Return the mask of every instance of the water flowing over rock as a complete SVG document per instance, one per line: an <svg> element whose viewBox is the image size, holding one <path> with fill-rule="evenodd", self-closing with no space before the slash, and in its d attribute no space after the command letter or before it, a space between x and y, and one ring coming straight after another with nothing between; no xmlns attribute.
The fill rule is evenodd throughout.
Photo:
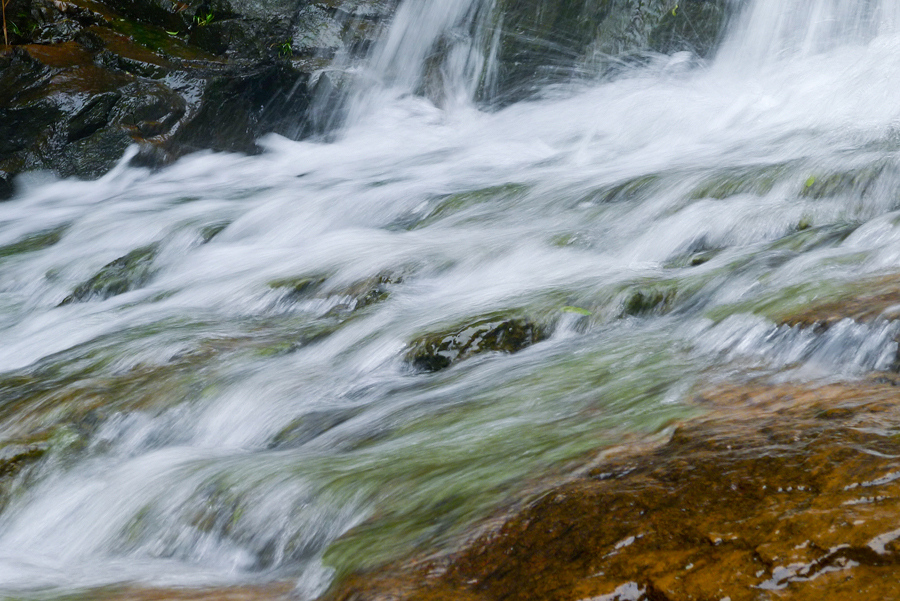
<svg viewBox="0 0 900 601"><path fill-rule="evenodd" d="M11 0L6 6L8 44L0 48L0 482L0 597L25 600L350 598L648 600L894 597L898 417L900 214L900 104L894 101L900 64L900 21L895 0L445 0L137 0Z"/></svg>

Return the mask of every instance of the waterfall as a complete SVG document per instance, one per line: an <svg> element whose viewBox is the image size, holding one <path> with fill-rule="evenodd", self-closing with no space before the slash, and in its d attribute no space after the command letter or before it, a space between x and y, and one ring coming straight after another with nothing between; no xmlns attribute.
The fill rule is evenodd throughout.
<svg viewBox="0 0 900 601"><path fill-rule="evenodd" d="M351 101L349 123L355 123L372 111L373 107L404 95L420 93L427 96L438 105L458 105L470 102L485 73L484 36L489 34L487 25L494 6L494 0L408 0L399 6L388 31L375 50Z"/></svg>
<svg viewBox="0 0 900 601"><path fill-rule="evenodd" d="M746 5L719 53L719 60L730 68L742 70L764 67L774 62L816 54L845 44L867 44L878 36L896 33L900 24L900 3L895 0L753 0Z"/></svg>
<svg viewBox="0 0 900 601"><path fill-rule="evenodd" d="M549 471L623 438L655 433L697 410L678 403L705 377L729 377L749 364L759 373L813 361L833 378L881 369L896 356L896 326L848 323L822 335L778 325L771 315L841 290L836 282L898 269L900 241L895 87L900 3L896 0L753 0L736 12L719 53L708 62L652 51L623 62L624 77L587 74L579 85L489 111L477 103L498 82L504 28L515 29L500 0L405 0L348 92L346 127L331 141L265 138L261 155L197 153L154 173L125 164L98 181L55 181L41 174L25 179L21 195L0 205L0 438L0 451L27 463L0 504L0 597L44 587L52 593L123 583L211 586L290 578L310 597L326 589L333 574L378 565L461 533ZM527 320L544 334L516 352L488 349L431 374L417 372L408 355L422 340L469 338L486 322ZM620 24L644 23L629 10L672 15L674 2L616 0ZM121 281L71 304L63 299L111 274ZM571 4L577 23L611 3L580 0Z"/></svg>

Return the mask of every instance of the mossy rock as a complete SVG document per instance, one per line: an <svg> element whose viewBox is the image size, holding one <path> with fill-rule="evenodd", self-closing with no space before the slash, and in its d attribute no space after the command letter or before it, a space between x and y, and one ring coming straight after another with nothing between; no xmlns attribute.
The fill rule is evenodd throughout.
<svg viewBox="0 0 900 601"><path fill-rule="evenodd" d="M63 226L28 235L13 243L5 246L0 246L0 259L7 257L38 251L48 248L58 243L67 229L67 226Z"/></svg>
<svg viewBox="0 0 900 601"><path fill-rule="evenodd" d="M390 288L402 282L403 278L399 273L385 272L345 286L334 287L324 285L327 279L326 275L313 275L283 278L268 282L269 287L284 293L283 300L290 302L296 302L303 299L343 297L347 300L336 307L333 312L341 313L352 311L386 300L390 294Z"/></svg>
<svg viewBox="0 0 900 601"><path fill-rule="evenodd" d="M359 309L382 302L388 299L391 293L391 288L403 282L403 275L392 273L383 273L355 283L349 287L338 293L352 298L351 308L354 310Z"/></svg>
<svg viewBox="0 0 900 601"><path fill-rule="evenodd" d="M312 297L325 281L328 276L320 275L304 276L281 278L270 281L267 285L272 289L284 293L284 299L290 302L295 302L301 299Z"/></svg>
<svg viewBox="0 0 900 601"><path fill-rule="evenodd" d="M336 410L330 411L322 410L320 411L312 411L297 418L275 436L269 444L269 448L289 448L298 447L314 439L335 427L349 420L358 413L353 410Z"/></svg>
<svg viewBox="0 0 900 601"><path fill-rule="evenodd" d="M758 196L762 196L769 193L777 183L788 175L788 166L779 164L732 170L710 176L688 194L691 200L697 200L707 198L720 200L741 194L750 194Z"/></svg>
<svg viewBox="0 0 900 601"><path fill-rule="evenodd" d="M61 302L60 306L78 302L82 302L96 298L105 299L142 287L149 281L153 274L152 264L159 248L155 244L139 248L107 264L92 278L76 287L74 291Z"/></svg>
<svg viewBox="0 0 900 601"><path fill-rule="evenodd" d="M629 291L623 300L621 316L643 316L668 312L674 303L678 290L674 287L650 287Z"/></svg>
<svg viewBox="0 0 900 601"><path fill-rule="evenodd" d="M425 336L413 342L406 356L406 360L415 370L425 372L435 372L449 367L453 364L479 354L491 352L514 353L546 338L548 334L544 327L522 317L489 317L474 322L460 328Z"/></svg>
<svg viewBox="0 0 900 601"><path fill-rule="evenodd" d="M24 468L29 465L34 463L44 457L50 447L50 443L44 442L42 443L20 444L12 444L0 448L0 479L13 477L19 473Z"/></svg>
<svg viewBox="0 0 900 601"><path fill-rule="evenodd" d="M804 183L799 196L816 200L844 195L863 196L872 188L885 170L885 165L873 165L853 170L834 172L817 175L811 175Z"/></svg>
<svg viewBox="0 0 900 601"><path fill-rule="evenodd" d="M597 204L603 204L643 200L647 198L658 189L662 179L661 175L651 174L629 179L597 189L579 200L579 204L583 202L589 202Z"/></svg>
<svg viewBox="0 0 900 601"><path fill-rule="evenodd" d="M232 223L229 221L219 221L202 227L199 232L202 243L206 244L227 228Z"/></svg>
<svg viewBox="0 0 900 601"><path fill-rule="evenodd" d="M525 195L530 189L527 185L516 183L507 183L498 185L432 198L433 206L425 216L415 215L404 218L392 225L392 229L418 229L426 227L444 219L487 203L495 203L517 199Z"/></svg>

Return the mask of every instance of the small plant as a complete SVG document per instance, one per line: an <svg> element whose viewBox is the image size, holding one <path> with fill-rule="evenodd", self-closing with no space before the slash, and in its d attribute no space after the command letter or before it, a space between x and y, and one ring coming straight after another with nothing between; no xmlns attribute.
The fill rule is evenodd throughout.
<svg viewBox="0 0 900 601"><path fill-rule="evenodd" d="M278 46L279 50L279 56L284 57L290 57L293 55L292 44L289 39Z"/></svg>
<svg viewBox="0 0 900 601"><path fill-rule="evenodd" d="M196 25L202 27L207 25L213 21L214 16L212 12L208 12L204 14L198 14L194 16L194 21Z"/></svg>

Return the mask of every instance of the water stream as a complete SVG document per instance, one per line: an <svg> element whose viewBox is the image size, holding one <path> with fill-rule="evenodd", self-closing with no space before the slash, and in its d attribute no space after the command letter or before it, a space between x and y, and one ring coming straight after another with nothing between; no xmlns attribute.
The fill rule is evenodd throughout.
<svg viewBox="0 0 900 601"><path fill-rule="evenodd" d="M0 512L0 596L38 598L116 583L198 586L294 579L300 594L313 598L339 573L447 540L553 468L629 436L654 435L696 410L685 403L695 386L712 378L771 373L849 379L893 365L900 325L842 323L824 333L777 324L777 316L811 300L847 291L861 278L896 272L900 263L900 102L900 9L894 0L755 0L739 10L715 60L656 55L616 78L570 85L494 112L472 101L491 64L490 2L406 0L372 59L343 129L332 141L293 141L271 136L261 156L199 153L157 173L123 164L98 181L82 182L31 174L17 197L0 207L0 459L31 445L45 454L16 476ZM417 372L405 358L417 337L511 314L539 323L551 335L515 354L485 353L433 373ZM440 36L455 40L443 81L452 100L439 107L416 93L429 50ZM111 264L125 283L112 294L92 278Z"/></svg>

